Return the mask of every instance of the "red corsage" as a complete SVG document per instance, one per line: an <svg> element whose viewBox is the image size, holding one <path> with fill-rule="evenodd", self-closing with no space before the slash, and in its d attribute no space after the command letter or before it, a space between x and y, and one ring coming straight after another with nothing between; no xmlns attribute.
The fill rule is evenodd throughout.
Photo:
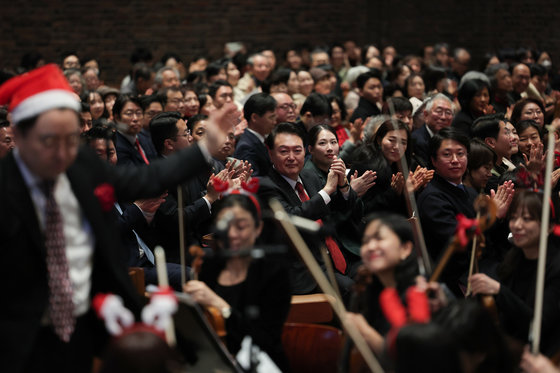
<svg viewBox="0 0 560 373"><path fill-rule="evenodd" d="M115 196L114 189L112 185L108 183L102 183L95 188L94 191L95 196L97 197L100 203L101 207L104 212L108 212L111 211L116 201Z"/></svg>
<svg viewBox="0 0 560 373"><path fill-rule="evenodd" d="M478 225L478 221L475 219L470 219L466 217L462 214L457 214L456 218L458 223L456 229L456 233L459 240L460 245L464 248L468 244L469 240L468 233L474 229L476 234L481 234Z"/></svg>

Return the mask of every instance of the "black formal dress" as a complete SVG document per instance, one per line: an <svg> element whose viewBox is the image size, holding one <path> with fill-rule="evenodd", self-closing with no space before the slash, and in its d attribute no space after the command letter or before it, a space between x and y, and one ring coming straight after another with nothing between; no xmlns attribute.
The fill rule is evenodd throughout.
<svg viewBox="0 0 560 373"><path fill-rule="evenodd" d="M288 366L282 346L282 330L289 311L291 299L289 271L285 259L275 254L261 259L253 259L249 267L246 279L242 283L231 286L223 286L218 283L218 276L225 266L225 262L221 260L204 260L199 279L204 282L229 304L232 308L232 313L226 321L226 343L229 351L233 354L237 353L245 336L250 335L254 343L267 353L284 372Z"/></svg>

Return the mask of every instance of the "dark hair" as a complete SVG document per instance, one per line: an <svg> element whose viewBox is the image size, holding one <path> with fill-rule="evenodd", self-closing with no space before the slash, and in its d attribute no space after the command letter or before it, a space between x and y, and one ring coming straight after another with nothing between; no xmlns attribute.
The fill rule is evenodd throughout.
<svg viewBox="0 0 560 373"><path fill-rule="evenodd" d="M334 102L338 104L340 111L341 117L341 121L342 121L346 120L347 116L347 112L346 107L343 100L339 96L332 94L326 97L331 105ZM331 106L331 110L332 110L332 106Z"/></svg>
<svg viewBox="0 0 560 373"><path fill-rule="evenodd" d="M410 131L407 125L403 122L399 120L394 120L390 119L383 122L378 128L372 140L372 144L376 150L378 154L382 154L381 145L382 140L386 136L388 132L395 130L395 123L398 130L405 130L407 137L407 147L405 151L404 156L407 161L407 164L410 164L410 160L412 152L412 147L411 136Z"/></svg>
<svg viewBox="0 0 560 373"><path fill-rule="evenodd" d="M379 70L375 69L370 69L370 71L361 74L357 77L356 81L357 87L361 90L363 89L367 81L372 78L375 78L382 82L382 78L381 73Z"/></svg>
<svg viewBox="0 0 560 373"><path fill-rule="evenodd" d="M293 123L287 122L282 122L275 126L274 128L265 140L265 143L270 150L274 149L275 137L279 134L283 133L292 134L299 136L302 140L304 147L306 146L306 140L302 130Z"/></svg>
<svg viewBox="0 0 560 373"><path fill-rule="evenodd" d="M311 128L308 133L308 142L309 146L314 147L315 147L317 140L319 135L323 130L331 132L335 137L338 143L338 137L335 131L331 126L324 124L320 124Z"/></svg>
<svg viewBox="0 0 560 373"><path fill-rule="evenodd" d="M131 75L132 80L136 83L141 78L144 80L149 81L151 78L152 70L147 64L143 62L135 63L132 69L132 77Z"/></svg>
<svg viewBox="0 0 560 373"><path fill-rule="evenodd" d="M548 73L547 69L543 66L535 63L530 65L530 73L531 77L537 76L541 77L547 75Z"/></svg>
<svg viewBox="0 0 560 373"><path fill-rule="evenodd" d="M111 141L114 143L116 142L116 135L112 128L107 126L94 126L89 130L82 134L82 138L84 142L84 144L89 145L95 140L100 139Z"/></svg>
<svg viewBox="0 0 560 373"><path fill-rule="evenodd" d="M434 318L434 323L445 329L453 339L459 349L470 354L474 354L478 353L484 355L484 359L475 371L480 372L513 372L513 361L505 341L504 335L497 326L489 312L480 305L480 303L471 299L464 299L452 303L447 307L441 310Z"/></svg>
<svg viewBox="0 0 560 373"><path fill-rule="evenodd" d="M467 166L468 171L473 171L489 163L491 163L493 166L497 160L497 156L495 152L479 138L474 138L469 142L470 147Z"/></svg>
<svg viewBox="0 0 560 373"><path fill-rule="evenodd" d="M100 98L103 103L103 108L104 106L103 112L100 117L101 118L109 118L109 114L105 105L102 94L98 91L97 90L95 91L91 91L86 94L86 98L87 104L89 104L91 107L90 101L90 97L93 95L99 95Z"/></svg>
<svg viewBox="0 0 560 373"><path fill-rule="evenodd" d="M90 105L88 103L84 102L80 102L81 109L81 113L83 113L90 112Z"/></svg>
<svg viewBox="0 0 560 373"><path fill-rule="evenodd" d="M417 77L421 78L423 82L425 82L424 81L423 77L419 74L414 72L410 72L412 73L406 78L404 85L404 95L408 98L410 98L408 91L409 86L412 84L412 80ZM424 89L424 94L425 92L425 87Z"/></svg>
<svg viewBox="0 0 560 373"><path fill-rule="evenodd" d="M141 97L140 98L141 107L143 111L146 111L152 103L156 102L161 104L163 109L164 105L162 101L160 96L156 94L151 94L153 95L145 95Z"/></svg>
<svg viewBox="0 0 560 373"><path fill-rule="evenodd" d="M365 228L374 221L379 221L380 224L387 227L397 235L401 243L404 244L409 242L414 245L414 234L411 225L406 218L398 214L390 212L379 212L368 215L365 219ZM413 250L408 257L399 263L395 269L395 278L397 285L397 289L399 293L403 293L414 283L414 279L418 272L418 266L416 260L416 255Z"/></svg>
<svg viewBox="0 0 560 373"><path fill-rule="evenodd" d="M224 80L217 80L210 85L208 89L208 94L214 99L215 99L217 91L218 91L220 87L225 86L232 88L231 84Z"/></svg>
<svg viewBox="0 0 560 373"><path fill-rule="evenodd" d="M391 97L387 99L387 105L384 105L383 109L383 114L387 114L390 115L389 103L390 101L393 105L394 111L396 113L402 113L408 111L412 113L413 109L413 107L409 100L404 97Z"/></svg>
<svg viewBox="0 0 560 373"><path fill-rule="evenodd" d="M128 102L132 102L140 108L142 108L142 106L139 98L128 94L123 94L125 95L119 95L116 99L112 109L113 114L113 118L120 118L121 116L120 114L124 107Z"/></svg>
<svg viewBox="0 0 560 373"><path fill-rule="evenodd" d="M187 122L187 126L191 133L194 132L194 128L196 125L198 123L204 120L208 120L208 116L203 114L198 114L189 118Z"/></svg>
<svg viewBox="0 0 560 373"><path fill-rule="evenodd" d="M545 109L541 101L537 99L531 97L527 97L520 100L514 105L511 116L511 122L515 125L519 122L524 108L527 104L532 103L538 105L544 116L545 110Z"/></svg>
<svg viewBox="0 0 560 373"><path fill-rule="evenodd" d="M521 120L514 126L516 130L518 135L520 135L524 132L529 128L532 127L537 130L538 134L541 139L542 142L543 140L543 136L541 132L541 129L537 123L533 120Z"/></svg>
<svg viewBox="0 0 560 373"><path fill-rule="evenodd" d="M430 157L437 159L437 153L441 145L444 140L452 140L458 142L466 148L467 152L469 152L470 148L468 137L461 132L452 127L448 128L443 128L430 139L429 146Z"/></svg>
<svg viewBox="0 0 560 373"><path fill-rule="evenodd" d="M254 200L248 196L243 194L230 194L215 202L213 206L213 214L214 223L216 223L216 219L220 212L226 208L238 206L244 210L250 213L255 223L255 227L259 226L261 221L261 217L259 211L260 207L260 203L257 197L253 196L255 198ZM255 200L259 205L259 207L255 204Z"/></svg>
<svg viewBox="0 0 560 373"><path fill-rule="evenodd" d="M176 140L178 132L177 123L182 117L180 112L175 111L163 112L159 113L152 118L149 125L152 141L158 154L162 153L164 146L164 140L169 139Z"/></svg>
<svg viewBox="0 0 560 373"><path fill-rule="evenodd" d="M455 342L447 330L433 323L426 324L410 324L406 325L400 329L396 337L395 344L396 350L395 373L437 373L462 372L461 363L459 352Z"/></svg>
<svg viewBox="0 0 560 373"><path fill-rule="evenodd" d="M220 74L220 70L225 70L227 65L224 65L222 62L214 61L210 63L207 66L205 71L206 79L209 80L209 78Z"/></svg>
<svg viewBox="0 0 560 373"><path fill-rule="evenodd" d="M461 110L465 112L470 112L470 104L473 98L480 92L485 88L490 92L489 85L484 81L480 79L471 79L465 81L461 87L458 92L458 99L461 106Z"/></svg>
<svg viewBox="0 0 560 373"><path fill-rule="evenodd" d="M503 114L491 114L493 115L488 115L477 118L473 123L472 128L472 136L481 139L483 142L487 137L493 138L497 140L500 129L500 122L506 122L507 120L505 119Z"/></svg>
<svg viewBox="0 0 560 373"><path fill-rule="evenodd" d="M251 118L252 114L257 114L258 116L262 116L268 112L275 111L277 104L276 100L273 97L266 93L257 93L250 96L246 102L243 109L244 116L247 122L251 122Z"/></svg>
<svg viewBox="0 0 560 373"><path fill-rule="evenodd" d="M271 75L263 82L262 87L263 92L270 93L270 87L275 86L281 84L287 84L291 74L292 70L288 68L280 68L271 73Z"/></svg>
<svg viewBox="0 0 560 373"><path fill-rule="evenodd" d="M325 95L314 92L312 92L306 99L303 104L299 113L304 114L310 112L312 116L328 116L329 118L332 114L332 109L329 101Z"/></svg>
<svg viewBox="0 0 560 373"><path fill-rule="evenodd" d="M180 88L175 86L168 86L170 87L166 87L159 91L157 95L158 95L159 100L162 104L164 107L167 103L168 99L168 93L171 92L179 92L183 94Z"/></svg>

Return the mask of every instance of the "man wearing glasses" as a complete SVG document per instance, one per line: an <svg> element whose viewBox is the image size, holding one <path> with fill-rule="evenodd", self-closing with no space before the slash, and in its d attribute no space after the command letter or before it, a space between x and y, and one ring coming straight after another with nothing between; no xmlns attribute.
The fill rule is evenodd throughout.
<svg viewBox="0 0 560 373"><path fill-rule="evenodd" d="M138 98L127 95L122 95L117 98L113 107L113 116L117 125L116 146L118 161L118 165L135 165L137 166L150 164L157 156L153 150L153 145L147 141L145 137L138 136L143 127L143 112L140 100Z"/></svg>

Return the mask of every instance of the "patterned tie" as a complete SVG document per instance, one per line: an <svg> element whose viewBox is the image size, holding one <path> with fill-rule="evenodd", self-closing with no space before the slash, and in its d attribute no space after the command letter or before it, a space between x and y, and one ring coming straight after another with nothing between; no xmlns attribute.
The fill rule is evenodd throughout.
<svg viewBox="0 0 560 373"><path fill-rule="evenodd" d="M335 267L340 273L344 274L346 270L347 264L343 255L338 245L332 236L326 236L325 239L325 243L333 261ZM305 202L309 200L309 197L306 192L304 188L302 183L298 181L296 184L295 188L301 201ZM322 225L323 223L321 219L318 219L317 222Z"/></svg>
<svg viewBox="0 0 560 373"><path fill-rule="evenodd" d="M141 146L140 145L138 138L137 137L135 141L136 147L136 148L141 156L144 162L148 165L149 165L149 162Z"/></svg>
<svg viewBox="0 0 560 373"><path fill-rule="evenodd" d="M46 198L46 225L45 234L46 258L48 274L48 284L50 293L49 298L49 315L53 325L55 333L65 342L69 342L75 327L75 319L73 315L74 306L72 300L73 289L69 276L69 271L65 248L65 238L63 232L63 226L60 211L53 194L54 188L54 181L46 181L41 185Z"/></svg>

